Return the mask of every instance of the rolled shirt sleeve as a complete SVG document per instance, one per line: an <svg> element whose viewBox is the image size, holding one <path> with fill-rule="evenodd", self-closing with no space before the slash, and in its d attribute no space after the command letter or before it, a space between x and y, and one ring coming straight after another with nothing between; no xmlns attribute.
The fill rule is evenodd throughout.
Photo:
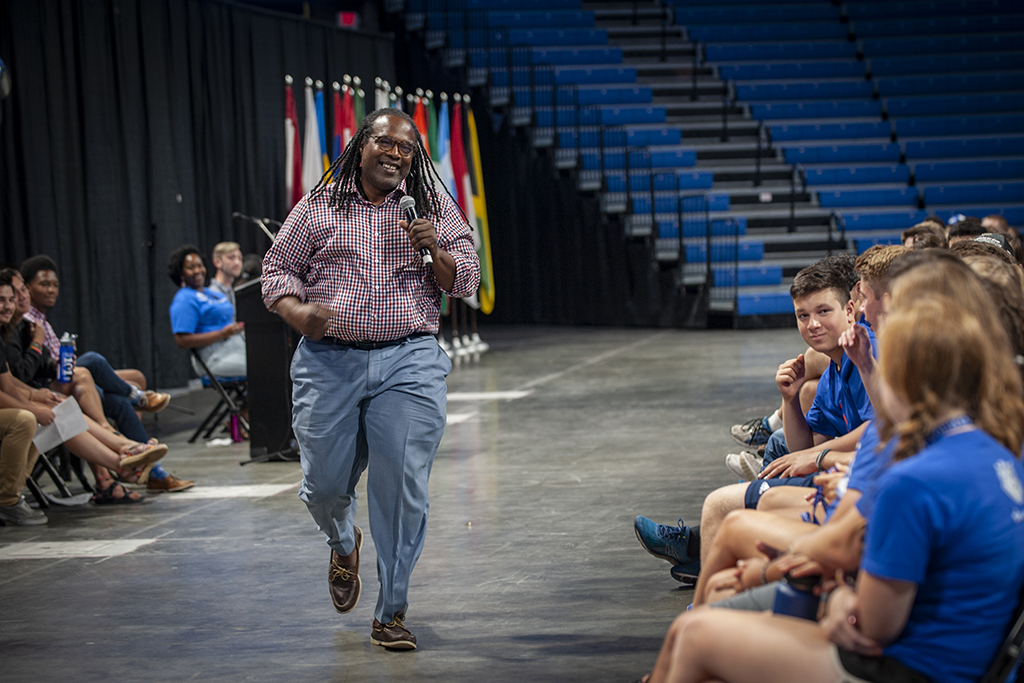
<svg viewBox="0 0 1024 683"><path fill-rule="evenodd" d="M468 225L452 200L442 193L441 197L442 209L440 217L435 224L439 246L453 258L456 266L456 272L452 290L446 293L455 298L469 297L479 289L481 276L480 263Z"/></svg>

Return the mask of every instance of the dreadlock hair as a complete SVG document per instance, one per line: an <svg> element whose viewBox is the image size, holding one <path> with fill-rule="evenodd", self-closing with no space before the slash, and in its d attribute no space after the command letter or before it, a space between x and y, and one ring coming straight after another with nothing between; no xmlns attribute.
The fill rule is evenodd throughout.
<svg viewBox="0 0 1024 683"><path fill-rule="evenodd" d="M329 192L328 205L347 214L353 197L348 188L353 183L360 190L361 162L361 153L364 146L370 142L373 125L382 117L387 116L401 119L409 123L415 135L416 143L409 174L405 179L406 193L414 198L418 214L425 217L440 214L440 203L436 185L443 188L468 223L465 215L437 173L425 149L422 138L413 120L407 113L395 108L380 108L365 116L353 137L342 153L331 164L310 195Z"/></svg>

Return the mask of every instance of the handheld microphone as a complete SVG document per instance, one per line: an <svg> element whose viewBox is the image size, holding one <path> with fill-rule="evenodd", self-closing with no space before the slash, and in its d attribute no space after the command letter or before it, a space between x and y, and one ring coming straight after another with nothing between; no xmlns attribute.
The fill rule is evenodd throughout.
<svg viewBox="0 0 1024 683"><path fill-rule="evenodd" d="M408 195L404 195L399 202L399 207L405 214L406 220L411 224L418 216L415 206L415 199ZM421 260L425 264L430 266L433 262L432 257L429 250L425 247L420 249Z"/></svg>

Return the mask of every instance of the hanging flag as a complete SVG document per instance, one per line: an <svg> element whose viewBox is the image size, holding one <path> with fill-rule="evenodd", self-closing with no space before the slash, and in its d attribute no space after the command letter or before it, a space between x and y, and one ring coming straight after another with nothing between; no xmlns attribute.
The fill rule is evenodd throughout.
<svg viewBox="0 0 1024 683"><path fill-rule="evenodd" d="M362 121L365 116L365 93L363 89L357 88L353 107L356 126L357 129L361 125Z"/></svg>
<svg viewBox="0 0 1024 683"><path fill-rule="evenodd" d="M291 85L292 80L289 76L286 80L286 107L285 130L286 159L285 172L287 201L289 209L295 205L303 195L302 170L302 154L296 106L293 91Z"/></svg>
<svg viewBox="0 0 1024 683"><path fill-rule="evenodd" d="M354 136L357 126L355 117L353 95L351 86L345 86L342 108L342 123L344 136L343 139L344 146L347 146L349 142Z"/></svg>
<svg viewBox="0 0 1024 683"><path fill-rule="evenodd" d="M307 78L305 89L305 120L302 174L302 189L304 194L315 188L324 172L322 161L323 152L320 143L320 135L312 84L312 80Z"/></svg>
<svg viewBox="0 0 1024 683"><path fill-rule="evenodd" d="M439 113L438 134L438 145L439 163L438 174L448 192L458 202L457 188L455 184L450 145L448 104L446 95L442 93L442 100ZM441 187L437 191L443 191Z"/></svg>
<svg viewBox="0 0 1024 683"><path fill-rule="evenodd" d="M428 128L428 135L430 156L436 167L440 161L439 150L437 142L438 129L437 112L431 90L426 90L426 108Z"/></svg>
<svg viewBox="0 0 1024 683"><path fill-rule="evenodd" d="M414 112L413 119L416 127L423 141L424 146L428 156L430 156L430 146L428 125L426 111L424 106L422 97L417 97Z"/></svg>
<svg viewBox="0 0 1024 683"><path fill-rule="evenodd" d="M473 110L467 106L466 118L468 131L469 153L467 159L469 164L472 183L473 204L475 209L476 223L476 233L474 241L480 261L481 271L481 282L479 290L480 310L485 314L489 314L494 310L495 291L487 212L483 181L481 159L477 129Z"/></svg>
<svg viewBox="0 0 1024 683"><path fill-rule="evenodd" d="M461 95L455 94L452 115L450 137L451 156L454 184L458 191L457 198L470 226L475 229L476 221L472 198L471 184L467 164L466 150L464 144Z"/></svg>
<svg viewBox="0 0 1024 683"><path fill-rule="evenodd" d="M318 132L320 140L321 157L322 165L322 172L324 172L329 168L328 147L326 133L326 128L325 105L323 90L323 83L320 81L316 81L317 89L315 97Z"/></svg>
<svg viewBox="0 0 1024 683"><path fill-rule="evenodd" d="M332 104L333 116L332 160L333 161L339 157L344 148L343 131L343 106L340 93L341 87L337 82L334 82L333 100Z"/></svg>

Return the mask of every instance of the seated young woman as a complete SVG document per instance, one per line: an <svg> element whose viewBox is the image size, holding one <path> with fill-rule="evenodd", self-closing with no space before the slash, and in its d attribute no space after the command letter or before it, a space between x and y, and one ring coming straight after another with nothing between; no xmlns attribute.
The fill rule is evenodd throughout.
<svg viewBox="0 0 1024 683"><path fill-rule="evenodd" d="M1021 378L1014 365L1010 344L991 304L978 308L976 298L925 292L914 300L894 303L882 336L878 374L881 403L879 410L882 441L895 440L893 462L857 504L868 524L855 588L842 584L830 593L821 624L782 616L700 608L678 617L669 631L648 683L711 681L750 682L923 681L962 683L978 680L1001 642L1017 603L1024 575L1024 474L1019 458L1024 434L1024 405Z"/></svg>
<svg viewBox="0 0 1024 683"><path fill-rule="evenodd" d="M222 293L205 286L206 270L203 257L194 245L183 245L172 253L169 264L169 277L179 288L170 306L171 327L177 344L180 348L196 349L213 374L220 377L246 377L246 349L243 335L244 324L234 322L235 310L229 299ZM198 375L205 374L197 363L192 364Z"/></svg>

